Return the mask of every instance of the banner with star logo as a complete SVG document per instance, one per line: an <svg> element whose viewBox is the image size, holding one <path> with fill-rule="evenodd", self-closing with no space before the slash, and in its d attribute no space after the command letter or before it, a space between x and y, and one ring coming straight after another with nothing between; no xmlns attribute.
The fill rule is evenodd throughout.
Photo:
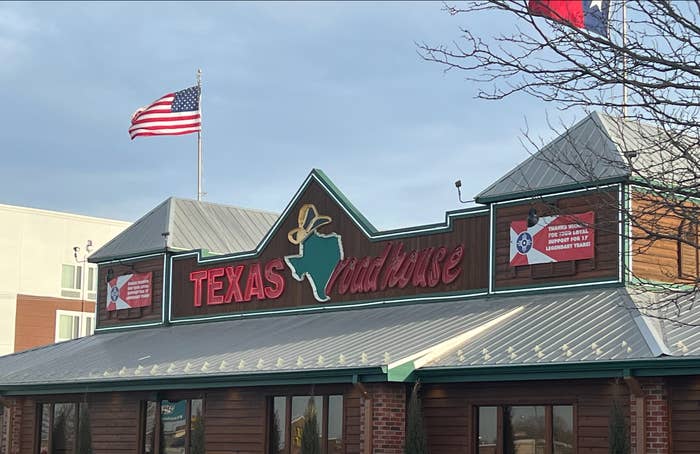
<svg viewBox="0 0 700 454"><path fill-rule="evenodd" d="M150 306L152 302L152 272L147 273L129 274L116 277L107 283L107 311L132 308Z"/></svg>
<svg viewBox="0 0 700 454"><path fill-rule="evenodd" d="M533 264L559 262L593 258L595 254L595 239L593 225L596 218L593 211L572 215L561 215L544 217L540 218L537 224L528 228L525 220L512 222L510 228L510 265L514 267Z"/></svg>

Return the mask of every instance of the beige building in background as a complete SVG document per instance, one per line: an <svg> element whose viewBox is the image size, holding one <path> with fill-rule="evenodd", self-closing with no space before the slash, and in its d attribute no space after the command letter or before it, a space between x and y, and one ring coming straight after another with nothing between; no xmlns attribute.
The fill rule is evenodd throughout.
<svg viewBox="0 0 700 454"><path fill-rule="evenodd" d="M127 222L23 207L0 204L0 355L87 335L93 333L96 294L98 285L96 266L87 263L87 256L105 244L131 224Z"/></svg>

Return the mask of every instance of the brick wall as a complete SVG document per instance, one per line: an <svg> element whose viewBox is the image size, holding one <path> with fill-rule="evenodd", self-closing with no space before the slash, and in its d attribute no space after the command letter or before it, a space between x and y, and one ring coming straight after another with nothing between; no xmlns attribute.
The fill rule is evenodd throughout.
<svg viewBox="0 0 700 454"><path fill-rule="evenodd" d="M630 409L630 431L633 453L640 454L668 454L670 450L669 410L668 389L663 378L639 379L643 396L631 396ZM645 424L643 437L646 445L645 450L638 449L637 445L639 425L640 419L638 413L639 404L638 399L643 399L644 418Z"/></svg>
<svg viewBox="0 0 700 454"><path fill-rule="evenodd" d="M407 394L405 385L399 383L395 384L387 384L365 385L368 393L372 400L372 454L402 454L405 435ZM365 418L366 399L362 397L360 421L362 420L360 434L361 442L360 453L365 454L365 443L366 437L364 424Z"/></svg>
<svg viewBox="0 0 700 454"><path fill-rule="evenodd" d="M21 450L20 442L21 440L21 425L23 410L23 398L16 398L11 403L9 410L9 454L20 454Z"/></svg>
<svg viewBox="0 0 700 454"><path fill-rule="evenodd" d="M8 450L8 428L7 424L9 421L9 417L5 414L9 411L4 405L0 404L0 453L6 453Z"/></svg>

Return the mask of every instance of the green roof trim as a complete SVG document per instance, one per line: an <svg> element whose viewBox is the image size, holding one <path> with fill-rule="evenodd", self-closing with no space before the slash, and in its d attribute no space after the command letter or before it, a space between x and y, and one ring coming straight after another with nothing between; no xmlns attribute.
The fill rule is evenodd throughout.
<svg viewBox="0 0 700 454"><path fill-rule="evenodd" d="M590 191L603 190L602 186L613 184L628 182L630 178L624 177L613 177L611 178L601 179L594 182L584 182L572 184L556 186L534 190L523 191L496 196L487 196L474 198L477 203L485 204L508 201L516 199L522 199L538 197L551 197L563 192L577 191Z"/></svg>
<svg viewBox="0 0 700 454"><path fill-rule="evenodd" d="M366 382L383 382L387 381L386 367L371 367L369 368L356 368L321 370L304 370L289 372L282 372L202 377L171 377L155 379L140 379L101 381L97 381L86 383L57 383L53 384L0 386L0 396L33 395L97 392L140 391L190 389L265 386L296 385L331 384Z"/></svg>
<svg viewBox="0 0 700 454"><path fill-rule="evenodd" d="M677 358L661 357L663 358L637 360L588 362L576 363L564 363L529 365L495 366L477 366L457 368L434 368L418 369L415 373L416 377L425 383L489 382L547 380L560 379L615 378L623 378L627 376L647 377L658 376L675 376L700 374L700 358Z"/></svg>

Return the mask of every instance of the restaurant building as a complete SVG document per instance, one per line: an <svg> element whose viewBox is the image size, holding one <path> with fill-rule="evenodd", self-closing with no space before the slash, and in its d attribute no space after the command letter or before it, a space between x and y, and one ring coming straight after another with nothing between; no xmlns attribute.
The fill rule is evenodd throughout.
<svg viewBox="0 0 700 454"><path fill-rule="evenodd" d="M644 205L643 187L631 176L617 139L621 122L594 112L476 196L477 207L448 212L443 223L378 232L320 170L312 170L281 214L169 198L91 256L99 275L95 335L0 358L0 402L10 409L9 453L268 453L303 454L311 442L323 453L401 453L406 435L407 404L417 381L430 453L509 454L607 454L610 442L624 438L636 453L700 453L700 312L681 300L682 312L670 314L655 303L665 296L640 282L679 282L697 277L698 256L670 239L642 245L626 237L633 224L620 208ZM576 177L573 170L551 165L551 157L571 155L572 150L598 174L594 179ZM644 125L622 123L629 136ZM592 160L603 153L609 161Z"/></svg>

